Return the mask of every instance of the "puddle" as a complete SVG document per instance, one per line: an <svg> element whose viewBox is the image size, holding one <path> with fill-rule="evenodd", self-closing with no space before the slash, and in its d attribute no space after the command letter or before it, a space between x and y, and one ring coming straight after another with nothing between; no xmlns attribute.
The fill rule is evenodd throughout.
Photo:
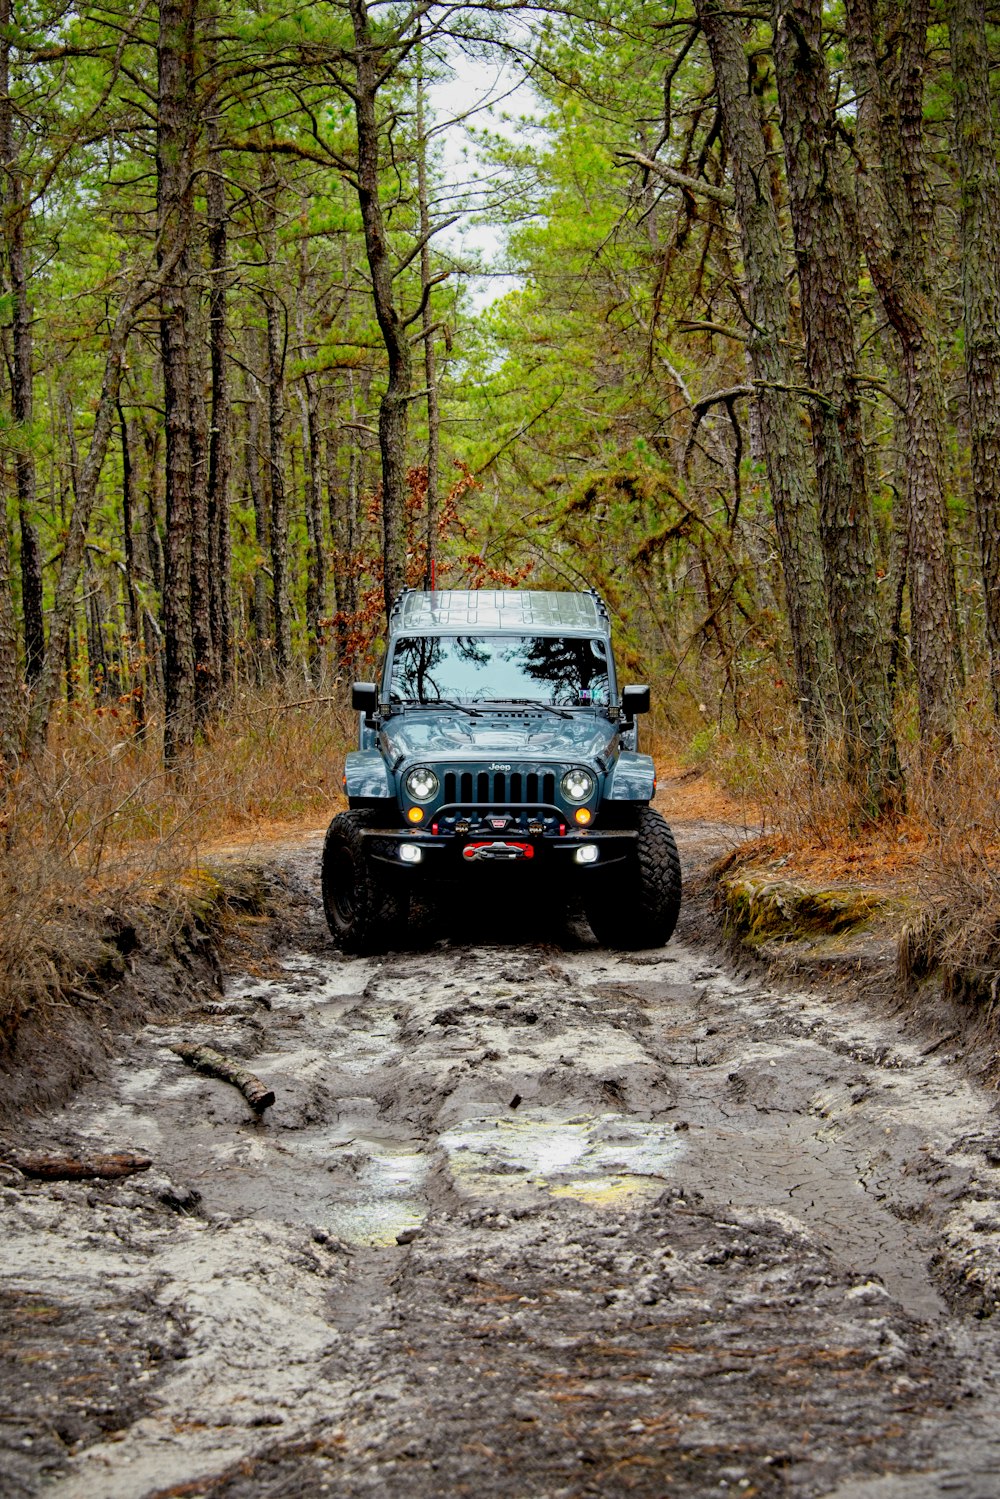
<svg viewBox="0 0 1000 1499"><path fill-rule="evenodd" d="M428 1208L421 1192L429 1169L428 1157L417 1151L391 1148L379 1142L357 1140L357 1145L369 1154L359 1170L356 1189L350 1192L350 1201L330 1207L323 1215L323 1227L345 1241L359 1246L378 1247L395 1243L398 1234L423 1223Z"/></svg>
<svg viewBox="0 0 1000 1499"><path fill-rule="evenodd" d="M301 1006L306 997L310 1006L337 998L346 1000L355 999L363 994L372 976L372 965L368 959L343 960L329 964L320 964L309 954L291 952L283 955L281 961L282 975L278 977L256 977L244 975L226 982L225 999L267 999L274 1010L293 1009Z"/></svg>
<svg viewBox="0 0 1000 1499"><path fill-rule="evenodd" d="M613 1204L635 1194L659 1194L685 1144L669 1126L639 1121L624 1121L617 1115L557 1117L547 1112L515 1118L485 1117L473 1119L441 1136L441 1144L448 1154L452 1175L458 1185L481 1195L518 1192L528 1183L547 1188L553 1196L571 1197L595 1205Z"/></svg>
<svg viewBox="0 0 1000 1499"><path fill-rule="evenodd" d="M662 1177L622 1175L602 1178L573 1180L550 1188L550 1195L557 1198L568 1198L598 1207L612 1206L642 1196L656 1197L663 1191L664 1183Z"/></svg>

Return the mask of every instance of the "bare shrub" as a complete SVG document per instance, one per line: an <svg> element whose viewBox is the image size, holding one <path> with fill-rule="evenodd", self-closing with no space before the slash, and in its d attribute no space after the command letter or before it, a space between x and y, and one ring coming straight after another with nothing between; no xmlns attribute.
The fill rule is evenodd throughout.
<svg viewBox="0 0 1000 1499"><path fill-rule="evenodd" d="M324 821L337 807L344 750L353 734L353 714L338 701L291 701L275 690L238 697L220 716L181 771L164 773L156 731L136 739L129 723L110 712L74 710L55 725L46 753L21 767L3 790L0 808L0 1048L9 1043L25 1015L56 1003L86 1003L88 979L114 965L118 935L138 905L167 924L179 916L191 892L179 893L210 849L232 837L246 842L276 822Z"/></svg>
<svg viewBox="0 0 1000 1499"><path fill-rule="evenodd" d="M928 875L926 892L933 902L900 944L900 969L902 976L919 979L934 970L941 972L947 994L984 1006L989 1017L994 1017L1000 994L1000 875L995 858L987 857L982 848L967 847L961 850L948 849L937 869Z"/></svg>

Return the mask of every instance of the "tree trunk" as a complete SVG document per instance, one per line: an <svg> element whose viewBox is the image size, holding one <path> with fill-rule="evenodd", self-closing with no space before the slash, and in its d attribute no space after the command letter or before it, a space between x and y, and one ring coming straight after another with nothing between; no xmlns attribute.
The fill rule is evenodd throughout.
<svg viewBox="0 0 1000 1499"><path fill-rule="evenodd" d="M158 595L162 595L164 564L161 534L161 511L159 489L158 434L147 429L144 433L144 445L147 468L147 501L144 531L146 558L154 588Z"/></svg>
<svg viewBox="0 0 1000 1499"><path fill-rule="evenodd" d="M211 718L218 692L218 674L212 629L211 538L208 491L208 439L198 287L190 275L185 291L185 335L187 355L190 458L190 573L191 651L196 724L202 726Z"/></svg>
<svg viewBox="0 0 1000 1499"><path fill-rule="evenodd" d="M314 670L320 657L322 629L320 622L326 611L326 578L319 429L319 397L315 374L306 366L299 389L304 479L304 508L308 541L307 566L307 631L310 670ZM299 358L306 364L315 357L315 346L306 339L303 309L308 290L308 273L304 249L300 259L299 292L296 305L296 327Z"/></svg>
<svg viewBox="0 0 1000 1499"><path fill-rule="evenodd" d="M265 248L268 282L266 297L268 425L268 463L271 501L270 528L275 665L280 679L288 676L291 664L291 628L288 581L288 556L289 534L284 475L284 425L285 403L284 374L286 333L283 307L279 301L275 284L277 277L277 198L279 183L272 162L268 158L262 190L265 212Z"/></svg>
<svg viewBox="0 0 1000 1499"><path fill-rule="evenodd" d="M386 615L406 581L406 553L405 520L407 489L406 451L408 426L408 407L412 375L412 356L406 327L393 298L393 277L379 190L379 146L376 101L379 85L377 47L372 43L366 0L349 0L355 43L356 89L354 97L358 142L358 192L376 316L388 357L388 382L380 403L379 434L382 464L383 594Z"/></svg>
<svg viewBox="0 0 1000 1499"><path fill-rule="evenodd" d="M45 655L42 559L34 518L37 500L35 458L32 450L33 396L33 344L24 247L24 209L20 206L21 188L18 181L13 188L8 244L9 264L13 305L13 340L12 403L14 420L22 428L22 441L16 456L16 472L21 550L22 609L25 646L25 675L30 686L37 682Z"/></svg>
<svg viewBox="0 0 1000 1499"><path fill-rule="evenodd" d="M821 0L776 0L774 12L774 53L801 300L808 384L813 391L812 430L820 505L820 526L836 666L844 721L846 774L859 790L864 814L874 817L897 803L901 780L876 592L875 535L866 479L861 411L856 382L856 342L850 303L857 272L844 202L838 187L835 120L821 38Z"/></svg>
<svg viewBox="0 0 1000 1499"><path fill-rule="evenodd" d="M254 512L257 555L254 577L254 596L253 609L258 683L263 682L265 661L273 651L273 640L269 622L265 560L270 546L267 508L261 483L260 466L260 415L256 392L252 391L248 404L247 481Z"/></svg>
<svg viewBox="0 0 1000 1499"><path fill-rule="evenodd" d="M191 610L192 656L196 718L199 725L207 723L215 710L218 694L219 678L212 624L212 531L210 515L207 417L205 408L201 337L197 288L191 281L187 289L187 336L190 385L191 441Z"/></svg>
<svg viewBox="0 0 1000 1499"><path fill-rule="evenodd" d="M205 189L209 256L209 334L211 369L211 421L209 445L208 515L211 555L211 627L221 686L226 690L232 687L234 674L231 581L232 568L230 520L231 425L232 419L227 352L227 296L229 281L227 203L221 156L218 145L218 126L214 119L208 123L208 171Z"/></svg>
<svg viewBox="0 0 1000 1499"><path fill-rule="evenodd" d="M0 486L0 790L2 790L4 779L16 766L21 739L21 707L18 679L17 633L12 599L8 519L6 495Z"/></svg>
<svg viewBox="0 0 1000 1499"><path fill-rule="evenodd" d="M87 642L88 671L92 701L96 703L108 699L111 694L111 683L105 646L104 629L105 620L103 602L103 588L95 570L89 551L85 558L85 614Z"/></svg>
<svg viewBox="0 0 1000 1499"><path fill-rule="evenodd" d="M360 599L357 565L358 541L357 535L359 503L363 464L362 453L353 440L349 449L345 512L345 544L348 563L345 580L346 608L353 613L358 611Z"/></svg>
<svg viewBox="0 0 1000 1499"><path fill-rule="evenodd" d="M427 138L425 128L425 90L421 55L416 84L417 167L422 301L422 330L428 430L427 445L426 531L425 586L431 588L435 581L437 541L437 520L439 500L439 480L440 416L438 380L434 339L435 333L430 294L432 283L430 255L431 224L427 180Z"/></svg>
<svg viewBox="0 0 1000 1499"><path fill-rule="evenodd" d="M799 400L789 391L797 377L789 353L789 305L786 287L786 256L771 190L767 142L748 82L748 62L735 20L721 0L697 0L698 16L711 53L722 118L722 132L732 174L741 233L750 330L747 347L781 557L800 709L807 740L815 764L825 761L824 743L840 724L824 585L819 518Z"/></svg>
<svg viewBox="0 0 1000 1499"><path fill-rule="evenodd" d="M157 50L159 93L156 140L157 216L161 272L167 256L174 256L171 274L163 277L160 289L160 340L164 393L166 527L162 611L165 636L164 762L169 768L177 764L194 744L195 702L191 606L192 528L192 435L191 380L187 318L188 249L193 225L194 78L194 25L196 0L160 0Z"/></svg>
<svg viewBox="0 0 1000 1499"><path fill-rule="evenodd" d="M920 733L923 750L933 766L953 742L955 701L955 645L944 480L942 373L938 353L937 311L929 282L928 239L931 212L923 158L921 102L927 26L927 0L911 0L905 17L894 12L894 36L903 43L899 60L885 38L877 39L872 0L848 0L845 11L851 63L858 97L857 142L864 169L858 175L859 216L867 263L888 319L899 338L906 381L907 445L906 495L909 518L909 567L912 639L917 677Z"/></svg>
<svg viewBox="0 0 1000 1499"><path fill-rule="evenodd" d="M36 474L31 428L33 417L33 344L24 240L25 219L24 192L14 139L13 116L10 92L11 0L0 0L0 201L2 205L6 279L11 295L13 346L10 363L12 417L22 431L14 454L20 537L22 613L25 653L25 676L30 686L37 681L44 660L43 585L41 553L34 518L36 503Z"/></svg>
<svg viewBox="0 0 1000 1499"><path fill-rule="evenodd" d="M305 375L301 391L302 440L304 475L304 507L308 542L307 569L307 629L310 667L315 668L320 659L322 642L322 620L326 609L326 577L323 517L321 493L320 450L318 426L318 397L313 376Z"/></svg>
<svg viewBox="0 0 1000 1499"><path fill-rule="evenodd" d="M132 701L133 722L137 734L141 734L145 727L145 700L144 677L141 661L143 638L143 624L136 583L134 524L135 506L132 433L123 409L119 401L118 410L122 455L122 520L124 563L126 628L128 638L129 684Z"/></svg>
<svg viewBox="0 0 1000 1499"><path fill-rule="evenodd" d="M1000 173L993 122L984 0L950 0L949 19L961 212L960 237L966 378L974 507L981 562L986 636L989 651L990 681L994 715L1000 718Z"/></svg>

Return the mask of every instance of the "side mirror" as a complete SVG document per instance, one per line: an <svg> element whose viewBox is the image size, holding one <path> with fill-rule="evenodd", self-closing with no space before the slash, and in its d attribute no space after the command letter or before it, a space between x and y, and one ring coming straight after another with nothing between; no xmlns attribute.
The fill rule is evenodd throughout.
<svg viewBox="0 0 1000 1499"><path fill-rule="evenodd" d="M376 684L364 682L354 682L352 686L351 702L354 709L363 712L368 718L377 711L378 703L378 688Z"/></svg>
<svg viewBox="0 0 1000 1499"><path fill-rule="evenodd" d="M621 697L622 714L627 719L631 719L640 714L650 712L650 689L648 685L631 685L623 687Z"/></svg>

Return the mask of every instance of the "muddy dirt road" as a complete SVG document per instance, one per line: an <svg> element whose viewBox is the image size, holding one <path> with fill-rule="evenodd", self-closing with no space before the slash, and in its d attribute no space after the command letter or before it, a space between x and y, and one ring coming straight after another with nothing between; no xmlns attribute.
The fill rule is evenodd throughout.
<svg viewBox="0 0 1000 1499"><path fill-rule="evenodd" d="M8 1168L1 1173L0 1491L75 1499L138 1499L142 1496L610 1496L779 1495L871 1499L1000 1496L1000 1317L1000 1137L994 1097L973 1087L925 1033L908 1034L862 999L771 991L679 939L661 952L626 956L598 949L584 926L522 928L516 944L494 927L414 931L412 950L366 961L337 956L320 924L312 847L289 862L306 896L297 944L257 977L230 973L224 996L204 991L183 1019L138 1034L107 1081L29 1130L28 1143L145 1151L154 1167L122 1183L29 1183ZM246 1060L277 1092L276 1105L257 1121L234 1088L190 1072L169 1049L179 1039L201 1041Z"/></svg>

